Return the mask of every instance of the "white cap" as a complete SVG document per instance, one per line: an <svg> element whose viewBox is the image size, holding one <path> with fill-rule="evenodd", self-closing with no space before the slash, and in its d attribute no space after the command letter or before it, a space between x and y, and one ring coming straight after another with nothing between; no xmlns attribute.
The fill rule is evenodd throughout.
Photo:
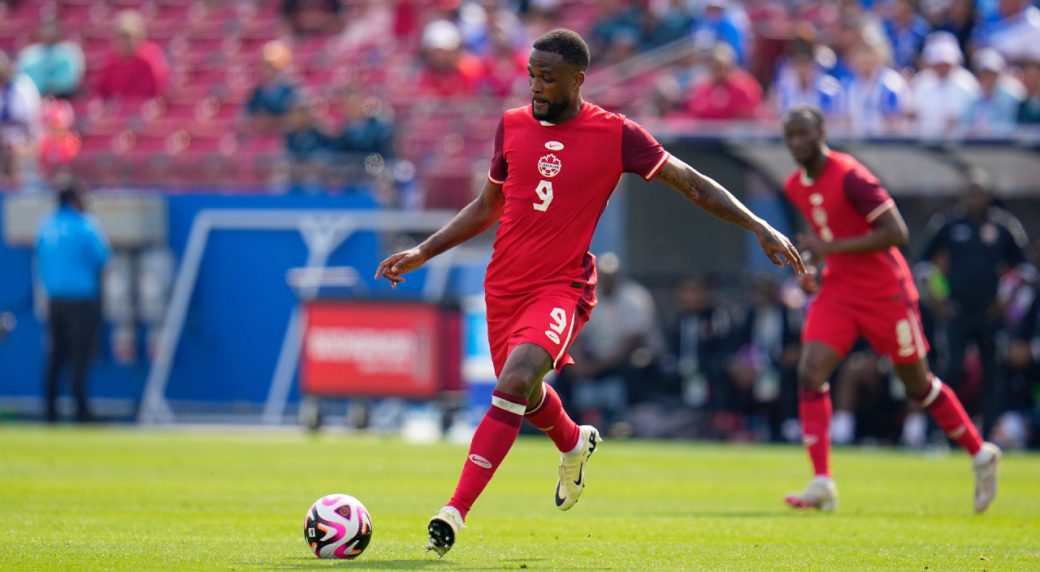
<svg viewBox="0 0 1040 572"><path fill-rule="evenodd" d="M458 48L461 44L461 35L456 25L446 20L439 20L429 23L425 28L422 35L421 44L423 49L436 49L453 50Z"/></svg>
<svg viewBox="0 0 1040 572"><path fill-rule="evenodd" d="M943 31L930 34L927 38L923 52L923 60L926 65L946 64L955 65L960 65L963 61L963 57L955 36L948 32Z"/></svg>
<svg viewBox="0 0 1040 572"><path fill-rule="evenodd" d="M972 63L975 70L980 71L989 71L999 73L1005 70L1006 66L1005 58L996 50L992 48L985 48L975 53L972 59Z"/></svg>

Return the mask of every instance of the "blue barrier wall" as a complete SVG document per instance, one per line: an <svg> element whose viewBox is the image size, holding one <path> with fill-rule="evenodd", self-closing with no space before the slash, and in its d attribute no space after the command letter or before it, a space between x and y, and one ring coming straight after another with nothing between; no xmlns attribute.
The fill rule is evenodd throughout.
<svg viewBox="0 0 1040 572"><path fill-rule="evenodd" d="M285 280L286 270L305 265L307 249L298 231L242 231L214 230L208 240L176 353L166 396L171 400L222 403L235 402L262 403L267 393L289 317L298 299ZM0 311L14 312L18 326L0 345L0 397L34 397L40 394L44 355L42 345L45 331L33 314L30 249L0 244ZM168 197L169 245L179 264L196 214L205 209L372 209L378 206L367 196L266 196L176 195ZM139 400L149 365L143 360L132 366L120 366L112 360L107 327L102 338L101 354L92 372L90 388L92 396ZM327 265L355 267L361 276L360 290L371 296L389 296L389 287L375 284L371 277L381 252L375 232L357 232L332 253ZM422 285L422 272L392 293L398 299L417 297Z"/></svg>

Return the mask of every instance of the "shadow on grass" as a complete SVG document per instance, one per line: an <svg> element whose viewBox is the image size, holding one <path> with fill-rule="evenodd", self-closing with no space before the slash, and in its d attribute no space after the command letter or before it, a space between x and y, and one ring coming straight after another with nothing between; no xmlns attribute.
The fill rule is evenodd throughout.
<svg viewBox="0 0 1040 572"><path fill-rule="evenodd" d="M275 570L301 570L342 569L349 568L353 570L447 570L457 568L467 570L485 570L524 569L531 565L537 566L546 560L542 558L512 558L502 560L497 566L487 562L482 562L473 567L472 563L447 560L429 559L363 560L336 560L328 559L322 560L311 558L301 557L264 568ZM610 566L598 566L587 568L567 568L571 570L610 570Z"/></svg>
<svg viewBox="0 0 1040 572"><path fill-rule="evenodd" d="M448 561L431 559L366 560L362 557L357 560L344 560L322 559L302 557L270 566L270 569L279 570L310 570L347 568L365 570L425 570L442 569L446 566L451 567L454 563Z"/></svg>

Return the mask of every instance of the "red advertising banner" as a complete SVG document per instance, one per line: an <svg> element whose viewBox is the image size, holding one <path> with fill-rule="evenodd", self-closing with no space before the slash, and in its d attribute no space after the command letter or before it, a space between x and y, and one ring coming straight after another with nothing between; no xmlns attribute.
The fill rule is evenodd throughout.
<svg viewBox="0 0 1040 572"><path fill-rule="evenodd" d="M450 331L458 332L457 317L447 315L436 307L420 304L341 301L317 301L306 304L301 367L301 389L304 394L331 397L362 396L389 396L419 398L434 397L446 384L446 374L451 366L446 357L458 352L459 343L457 334L452 338ZM453 367L458 370L458 357Z"/></svg>

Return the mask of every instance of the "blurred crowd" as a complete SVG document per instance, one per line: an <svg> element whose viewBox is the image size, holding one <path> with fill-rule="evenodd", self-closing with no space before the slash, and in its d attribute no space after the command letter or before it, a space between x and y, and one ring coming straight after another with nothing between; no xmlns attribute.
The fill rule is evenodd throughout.
<svg viewBox="0 0 1040 572"><path fill-rule="evenodd" d="M795 104L811 103L826 111L832 132L856 137L1001 138L1019 136L1040 123L1040 9L1029 0L836 0L825 2L706 0L297 0L149 0L89 3L78 0L17 1L0 2L0 82L5 94L0 121L0 178L5 187L33 187L59 170L76 170L88 179L105 174L87 159L113 153L119 157L178 156L211 169L169 169L154 176L135 165L119 173L130 182L241 185L304 192L341 192L361 180L387 206L436 206L413 185L418 174L426 190L468 183L486 162L487 139L502 108L526 102L526 60L532 39L558 25L574 27L588 39L594 60L586 96L607 107L693 133L714 133L738 122L775 134L778 115ZM440 176L462 170L466 177Z"/></svg>
<svg viewBox="0 0 1040 572"><path fill-rule="evenodd" d="M738 291L718 289L708 277L691 276L677 284L669 311L659 311L649 290L625 275L618 256L609 252L599 257L599 304L571 350L577 364L563 371L555 383L575 418L608 429L615 436L702 438L741 442L799 442L797 371L803 315L810 300L793 277L785 274L752 274ZM958 206L934 216L915 264L931 367L955 390L988 438L1008 448L1040 447L1040 294L1032 250L1020 222L993 199L985 176L976 173ZM862 341L849 355L831 381L834 406L832 438L835 443L900 444L913 447L946 446L946 438L906 396L890 364Z"/></svg>

